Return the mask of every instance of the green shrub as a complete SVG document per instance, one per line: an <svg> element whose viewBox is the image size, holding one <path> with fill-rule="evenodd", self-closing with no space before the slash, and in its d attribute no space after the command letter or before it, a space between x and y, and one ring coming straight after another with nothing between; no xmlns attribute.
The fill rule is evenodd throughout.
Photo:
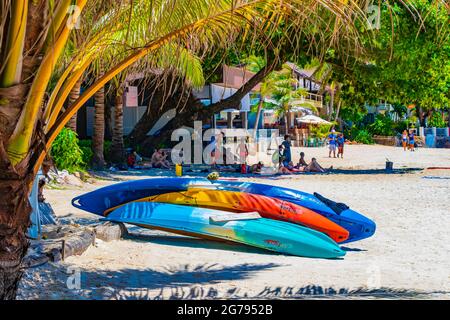
<svg viewBox="0 0 450 320"><path fill-rule="evenodd" d="M410 121L408 120L404 120L402 121L396 122L393 127L394 131L397 133L401 133L405 130L409 130L408 129L410 126Z"/></svg>
<svg viewBox="0 0 450 320"><path fill-rule="evenodd" d="M376 135L389 136L394 135L394 124L393 120L389 117L384 115L378 114L376 118L374 123L368 126L369 131L374 135Z"/></svg>
<svg viewBox="0 0 450 320"><path fill-rule="evenodd" d="M446 121L443 118L440 112L433 112L433 113L429 120L428 121L428 127L444 128L447 127Z"/></svg>
<svg viewBox="0 0 450 320"><path fill-rule="evenodd" d="M374 142L372 138L372 136L368 130L364 129L360 130L359 130L354 139L356 142L366 144L373 144Z"/></svg>
<svg viewBox="0 0 450 320"><path fill-rule="evenodd" d="M312 135L318 138L325 138L329 135L331 128L333 125L332 123L331 125L309 126L310 132Z"/></svg>
<svg viewBox="0 0 450 320"><path fill-rule="evenodd" d="M84 163L88 165L91 163L93 155L92 146L92 140L81 140L80 139L79 144L80 147L83 152L83 159ZM112 142L107 140L105 141L104 142L104 156L106 161L110 160L109 159L110 151Z"/></svg>
<svg viewBox="0 0 450 320"><path fill-rule="evenodd" d="M86 164L83 160L83 152L79 145L79 141L76 133L70 129L64 127L53 143L51 149L51 154L55 163L56 167L61 170L66 170L72 173L76 171L84 171Z"/></svg>

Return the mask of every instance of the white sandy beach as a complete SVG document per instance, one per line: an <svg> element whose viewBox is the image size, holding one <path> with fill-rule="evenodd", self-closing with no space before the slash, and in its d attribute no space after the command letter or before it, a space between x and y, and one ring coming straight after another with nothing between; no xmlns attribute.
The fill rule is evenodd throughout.
<svg viewBox="0 0 450 320"><path fill-rule="evenodd" d="M72 299L147 298L261 298L276 297L293 298L316 297L334 297L334 292L349 298L372 297L395 298L450 298L450 169L420 171L402 174L343 174L286 176L278 179L252 178L246 180L292 188L310 192L317 191L334 200L348 204L351 208L373 219L377 224L377 232L373 237L359 242L345 244L346 256L339 260L312 259L274 254L265 251L136 228L131 228L132 236L125 240L105 242L99 240L81 256L73 256L58 264L50 264L27 271L21 285L20 298ZM324 167L332 166L338 169L383 169L387 158L394 162L394 168L450 167L450 149L420 149L415 152L405 152L400 148L380 146L346 146L345 159L329 159L326 148L302 148L308 160L314 155ZM87 183L82 187L66 187L62 190L46 189L45 195L59 217L66 222L70 220L81 224L96 221L97 217L72 207L69 202L75 196L118 181L96 179L95 183ZM73 270L81 271L81 286L80 290L67 288L66 281ZM117 180L137 179L147 177L143 174L110 174ZM296 148L294 161L299 157Z"/></svg>

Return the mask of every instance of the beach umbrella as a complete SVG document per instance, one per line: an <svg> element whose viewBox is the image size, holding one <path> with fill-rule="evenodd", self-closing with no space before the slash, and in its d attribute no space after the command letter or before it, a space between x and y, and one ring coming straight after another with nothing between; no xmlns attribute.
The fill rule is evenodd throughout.
<svg viewBox="0 0 450 320"><path fill-rule="evenodd" d="M297 119L298 122L310 124L327 125L331 125L332 123L325 120L317 116L313 115L305 115L305 116L298 118Z"/></svg>

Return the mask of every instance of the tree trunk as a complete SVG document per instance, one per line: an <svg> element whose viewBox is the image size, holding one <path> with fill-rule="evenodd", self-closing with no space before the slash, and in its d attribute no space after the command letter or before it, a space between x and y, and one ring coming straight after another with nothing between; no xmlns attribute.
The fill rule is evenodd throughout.
<svg viewBox="0 0 450 320"><path fill-rule="evenodd" d="M104 115L105 103L105 99L104 86L94 95L95 103L95 107L94 124L92 141L93 157L92 161L94 169L102 169L106 164L104 158L104 142L105 120Z"/></svg>
<svg viewBox="0 0 450 320"><path fill-rule="evenodd" d="M30 222L31 207L28 198L29 190L33 177L20 175L10 172L13 170L4 170L1 167L0 180L0 192L1 196L0 209L0 300L10 300L15 299L19 282L23 273L20 267L29 245L26 235Z"/></svg>
<svg viewBox="0 0 450 320"><path fill-rule="evenodd" d="M447 122L447 126L450 127L450 108L447 108L447 118L448 116Z"/></svg>
<svg viewBox="0 0 450 320"><path fill-rule="evenodd" d="M339 101L337 107L335 118L335 120L336 122L339 116L341 105L341 101Z"/></svg>
<svg viewBox="0 0 450 320"><path fill-rule="evenodd" d="M146 113L140 120L128 137L131 144L134 145L141 144L144 150L151 150L163 141L170 141L171 132L175 129L184 126L192 126L194 121L206 121L221 110L238 107L242 99L277 66L273 63L269 63L263 68L230 97L212 104L206 107L191 93L184 95L180 95L180 90L173 94L170 99L164 102L158 96L165 96L161 92L156 92L151 104L150 103ZM179 106L177 116L169 122L157 136L147 137L146 134L153 126L162 114L175 106ZM155 90L163 90L160 87ZM180 99L182 99L183 103L179 103ZM184 102L185 98L188 101Z"/></svg>
<svg viewBox="0 0 450 320"><path fill-rule="evenodd" d="M69 100L69 105L73 104L79 97L81 88L82 78L80 78L76 83L69 95L68 102ZM77 113L75 113L65 126L75 132L77 132Z"/></svg>
<svg viewBox="0 0 450 320"><path fill-rule="evenodd" d="M288 135L289 133L289 122L288 111L284 111L284 115L285 127L285 135Z"/></svg>
<svg viewBox="0 0 450 320"><path fill-rule="evenodd" d="M328 121L331 121L331 119L334 107L334 90L332 90L330 94L330 100L328 108L328 118L327 116Z"/></svg>
<svg viewBox="0 0 450 320"><path fill-rule="evenodd" d="M258 105L258 107L256 117L254 129L253 136L255 139L257 135L258 125L259 127L259 121L263 104L263 100L261 99Z"/></svg>
<svg viewBox="0 0 450 320"><path fill-rule="evenodd" d="M120 164L125 162L124 142L123 137L123 88L117 88L115 98L114 125L112 139L111 151L111 155L110 155L112 163L116 164Z"/></svg>

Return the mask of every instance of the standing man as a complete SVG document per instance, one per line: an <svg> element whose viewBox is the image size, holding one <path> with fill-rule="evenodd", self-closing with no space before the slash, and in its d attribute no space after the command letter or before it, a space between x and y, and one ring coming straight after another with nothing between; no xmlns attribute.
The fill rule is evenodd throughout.
<svg viewBox="0 0 450 320"><path fill-rule="evenodd" d="M291 139L289 135L285 135L284 138L284 142L283 140L282 145L284 148L284 154L283 152L284 160L283 162L286 167L291 161Z"/></svg>
<svg viewBox="0 0 450 320"><path fill-rule="evenodd" d="M328 136L329 148L329 156L331 159L331 154L333 151L333 157L336 158L336 148L337 138L335 133L335 129L333 128L331 131L330 135Z"/></svg>

